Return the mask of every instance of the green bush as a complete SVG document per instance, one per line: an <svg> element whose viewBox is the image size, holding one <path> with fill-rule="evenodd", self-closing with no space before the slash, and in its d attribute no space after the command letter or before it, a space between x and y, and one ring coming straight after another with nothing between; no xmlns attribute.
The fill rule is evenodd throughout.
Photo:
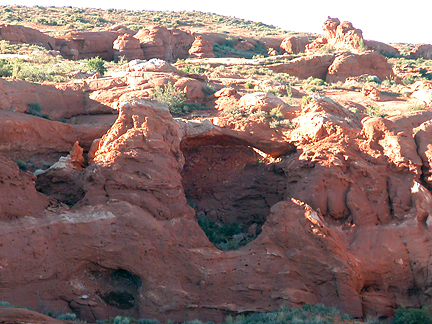
<svg viewBox="0 0 432 324"><path fill-rule="evenodd" d="M157 86L153 88L153 93L152 97L162 104L166 105L169 109L172 114L176 116L181 116L189 112L185 104L186 99L185 94L180 91L174 87L171 83L167 83L163 87Z"/></svg>
<svg viewBox="0 0 432 324"><path fill-rule="evenodd" d="M282 112L280 107L276 107L272 109L271 109L269 113L269 114L273 119L278 120L283 120L284 118L284 114Z"/></svg>
<svg viewBox="0 0 432 324"><path fill-rule="evenodd" d="M28 114L40 117L42 116L41 113L42 108L40 104L36 101L32 103L29 103L28 105L30 109L27 112Z"/></svg>
<svg viewBox="0 0 432 324"><path fill-rule="evenodd" d="M392 324L432 324L432 320L428 313L429 313L429 307L424 307L420 309L408 309L403 307L401 308L396 310L396 314L395 319Z"/></svg>
<svg viewBox="0 0 432 324"><path fill-rule="evenodd" d="M215 246L222 250L232 250L237 248L250 242L251 238L246 236L246 232L239 223L225 224L217 224L205 216L197 216L197 220L199 225L203 230L209 239ZM237 240L234 236L238 234L243 234L243 240Z"/></svg>
<svg viewBox="0 0 432 324"><path fill-rule="evenodd" d="M301 101L301 105L302 107L308 104L312 99L312 97L310 96L303 96Z"/></svg>
<svg viewBox="0 0 432 324"><path fill-rule="evenodd" d="M13 66L9 60L4 59L0 59L0 77L11 77L13 72Z"/></svg>
<svg viewBox="0 0 432 324"><path fill-rule="evenodd" d="M16 160L12 160L16 163L20 170L25 171L27 171L27 167L26 163L21 160L17 159L14 159ZM1 302L0 304L1 306Z"/></svg>
<svg viewBox="0 0 432 324"><path fill-rule="evenodd" d="M368 105L366 108L365 113L371 117L378 117L383 118L389 115L386 114L384 113L381 113L380 108L375 106Z"/></svg>
<svg viewBox="0 0 432 324"><path fill-rule="evenodd" d="M87 61L87 65L90 70L93 70L98 72L103 76L107 70L104 64L105 64L105 61L102 59L98 57L94 57L96 58L92 58Z"/></svg>
<svg viewBox="0 0 432 324"><path fill-rule="evenodd" d="M310 77L306 80L308 83L308 84L317 86L321 86L326 85L326 82L324 80L317 78L315 78L311 76L312 77Z"/></svg>

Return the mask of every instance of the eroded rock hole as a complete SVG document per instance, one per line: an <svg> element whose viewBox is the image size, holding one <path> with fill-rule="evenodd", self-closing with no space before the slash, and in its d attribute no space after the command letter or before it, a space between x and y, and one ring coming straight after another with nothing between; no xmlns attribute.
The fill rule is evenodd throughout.
<svg viewBox="0 0 432 324"><path fill-rule="evenodd" d="M96 271L92 271L91 274L93 278L95 278L98 283L97 293L103 301L110 305L119 309L132 309L136 304L136 299L138 295L138 290L142 285L141 279L125 269L99 269Z"/></svg>
<svg viewBox="0 0 432 324"><path fill-rule="evenodd" d="M218 247L224 250L236 248L249 242L257 236L270 211L270 207L284 198L286 186L283 171L274 164L267 164L262 156L254 149L241 141L225 136L214 136L186 139L181 144L181 148L185 157L185 165L182 172L182 182L189 204L195 209L198 222L212 242Z"/></svg>

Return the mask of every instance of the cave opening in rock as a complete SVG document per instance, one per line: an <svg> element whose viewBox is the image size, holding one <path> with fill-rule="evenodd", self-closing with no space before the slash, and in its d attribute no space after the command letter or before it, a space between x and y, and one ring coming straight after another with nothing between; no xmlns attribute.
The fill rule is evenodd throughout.
<svg viewBox="0 0 432 324"><path fill-rule="evenodd" d="M285 179L282 169L275 163L266 163L260 152L240 140L226 136L204 136L200 137L188 138L182 141L181 148L185 158L185 163L182 173L182 182L189 205L195 209L198 222L206 233L212 243L222 250L234 249L251 241L259 234L272 205L284 199L286 186Z"/></svg>

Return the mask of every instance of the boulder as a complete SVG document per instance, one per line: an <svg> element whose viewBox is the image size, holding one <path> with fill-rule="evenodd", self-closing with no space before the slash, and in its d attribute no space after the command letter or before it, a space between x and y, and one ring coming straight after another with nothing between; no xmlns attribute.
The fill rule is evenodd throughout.
<svg viewBox="0 0 432 324"><path fill-rule="evenodd" d="M214 58L215 56L213 50L213 45L207 40L202 38L202 36L196 36L194 41L191 46L191 47L188 52L190 56L194 57L203 58Z"/></svg>
<svg viewBox="0 0 432 324"><path fill-rule="evenodd" d="M147 100L142 99L135 101L123 103L119 108L119 117L108 132L102 137L92 163L85 171L84 184L85 197L80 203L85 204L95 204L104 203L111 199L125 200L150 212L160 219L169 219L191 213L185 201L179 171L182 167L184 162L179 146L180 139L178 126L173 120L167 107ZM141 191L146 187L152 187L151 191ZM115 173L112 167L115 163Z"/></svg>
<svg viewBox="0 0 432 324"><path fill-rule="evenodd" d="M114 59L117 60L121 57L128 61L136 59L144 59L144 55L142 49L141 49L139 40L128 34L124 34L119 36L113 43L114 55Z"/></svg>
<svg viewBox="0 0 432 324"><path fill-rule="evenodd" d="M262 111L269 112L273 109L279 107L282 111L289 110L290 106L281 99L274 95L270 93L262 92L254 92L254 93L243 95L239 100L238 105L240 109L250 112L255 112Z"/></svg>
<svg viewBox="0 0 432 324"><path fill-rule="evenodd" d="M309 37L303 36L305 37L290 36L286 38L285 38L280 45L280 46L286 53L293 54L303 53L305 50L306 45L310 43Z"/></svg>
<svg viewBox="0 0 432 324"><path fill-rule="evenodd" d="M187 100L187 101L192 102L201 102L205 99L205 95L203 91L203 84L199 81L195 79L189 78L180 78L175 82L173 86L178 89L183 93L184 93Z"/></svg>
<svg viewBox="0 0 432 324"><path fill-rule="evenodd" d="M146 29L142 29L133 36L140 41L140 45L144 53L145 59L159 58L169 62L175 61L179 58L185 59L184 58L188 57L188 51L194 40L194 36L187 32L172 28L168 29L162 26L153 26Z"/></svg>
<svg viewBox="0 0 432 324"><path fill-rule="evenodd" d="M423 58L424 59L428 60L432 59L432 45L428 44L421 44L419 45L418 45L410 52L409 57L413 59Z"/></svg>
<svg viewBox="0 0 432 324"><path fill-rule="evenodd" d="M377 52L372 51L368 51L364 53L357 54L346 52L337 55L328 69L328 73L325 79L327 83L334 83L340 81L344 82L348 77L352 77L364 75L364 74L375 75L381 80L385 80L387 78L395 78L391 65L387 62L386 58Z"/></svg>
<svg viewBox="0 0 432 324"><path fill-rule="evenodd" d="M396 57L401 55L398 49L394 47L384 43L376 41L370 40L364 40L364 43L369 51L370 50L376 51L383 55L388 56L392 56Z"/></svg>

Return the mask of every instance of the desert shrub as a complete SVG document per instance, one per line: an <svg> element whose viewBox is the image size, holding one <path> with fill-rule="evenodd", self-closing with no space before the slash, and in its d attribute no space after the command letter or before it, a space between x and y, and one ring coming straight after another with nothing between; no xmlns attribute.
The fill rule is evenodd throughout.
<svg viewBox="0 0 432 324"><path fill-rule="evenodd" d="M365 77L365 82L370 83L382 84L381 83L381 81L377 76L373 75L369 75Z"/></svg>
<svg viewBox="0 0 432 324"><path fill-rule="evenodd" d="M40 113L42 109L41 105L36 101L32 103L29 103L28 105L30 109L27 112L28 114L36 116L41 117L41 115Z"/></svg>
<svg viewBox="0 0 432 324"><path fill-rule="evenodd" d="M153 88L153 93L152 97L162 104L166 105L169 109L172 114L176 116L181 116L189 112L185 104L186 98L184 93L174 87L171 83L166 83L163 87L157 86Z"/></svg>
<svg viewBox="0 0 432 324"><path fill-rule="evenodd" d="M6 306L10 307L12 305L8 302L2 301L0 301L0 306Z"/></svg>
<svg viewBox="0 0 432 324"><path fill-rule="evenodd" d="M211 84L209 84L207 83L202 89L205 95L211 95L215 93L216 91L215 87Z"/></svg>
<svg viewBox="0 0 432 324"><path fill-rule="evenodd" d="M156 319L141 319L137 321L139 322L137 323L142 324L159 324L159 321Z"/></svg>
<svg viewBox="0 0 432 324"><path fill-rule="evenodd" d="M284 119L282 120L274 120L269 122L269 127L273 129L277 128L281 128L294 129L298 126L290 120L288 119Z"/></svg>
<svg viewBox="0 0 432 324"><path fill-rule="evenodd" d="M269 117L269 115L264 111L257 111L255 112L250 114L249 117L251 118L255 118L263 120Z"/></svg>
<svg viewBox="0 0 432 324"><path fill-rule="evenodd" d="M394 86L392 85L396 85L396 77L389 76L383 81L382 82L382 86L389 87Z"/></svg>
<svg viewBox="0 0 432 324"><path fill-rule="evenodd" d="M429 311L429 307L424 307L420 309L408 309L403 307L401 308L396 310L396 315L393 324L432 324L432 320L428 313Z"/></svg>
<svg viewBox="0 0 432 324"><path fill-rule="evenodd" d="M312 77L310 77L306 80L308 83L308 84L317 86L321 86L326 85L326 82L324 80L317 78L315 78L311 76Z"/></svg>
<svg viewBox="0 0 432 324"><path fill-rule="evenodd" d="M225 224L217 224L205 216L197 216L197 220L200 227L202 228L209 240L211 242L217 247L222 250L231 250L239 248L241 246L245 245L251 241L251 238L246 235L247 231L243 229L241 225L237 223Z"/></svg>
<svg viewBox="0 0 432 324"><path fill-rule="evenodd" d="M279 106L270 110L269 114L273 119L278 120L283 120L284 118L284 114L282 112L280 107Z"/></svg>
<svg viewBox="0 0 432 324"><path fill-rule="evenodd" d="M416 105L414 106L410 106L408 109L409 112L420 111L420 110L424 110L426 108L422 105Z"/></svg>
<svg viewBox="0 0 432 324"><path fill-rule="evenodd" d="M248 82L246 83L245 83L244 87L247 89L253 89L254 87L254 85L252 83Z"/></svg>
<svg viewBox="0 0 432 324"><path fill-rule="evenodd" d="M206 69L202 67L198 66L195 66L187 65L178 69L180 70L187 73L192 74L204 74L206 71Z"/></svg>
<svg viewBox="0 0 432 324"><path fill-rule="evenodd" d="M221 113L222 116L239 117L247 117L250 115L245 111L238 109L240 108L234 107L228 107L230 108L225 108Z"/></svg>
<svg viewBox="0 0 432 324"><path fill-rule="evenodd" d="M366 108L365 113L371 117L379 117L383 118L389 115L386 114L380 112L380 108L375 106L368 105Z"/></svg>
<svg viewBox="0 0 432 324"><path fill-rule="evenodd" d="M413 83L417 80L417 78L413 76L408 77L404 78L403 77L402 81L404 84L405 85L409 85Z"/></svg>
<svg viewBox="0 0 432 324"><path fill-rule="evenodd" d="M25 162L21 160L17 159L14 159L16 160L12 160L16 163L20 170L25 171L27 170L27 166ZM0 304L1 306L1 302Z"/></svg>
<svg viewBox="0 0 432 324"><path fill-rule="evenodd" d="M1 59L0 60L0 77L11 77L13 72L13 66L10 61L11 60Z"/></svg>
<svg viewBox="0 0 432 324"><path fill-rule="evenodd" d="M102 59L98 57L93 57L95 58L88 59L87 64L88 68L91 70L97 71L98 72L103 76L107 70L105 66L105 61Z"/></svg>
<svg viewBox="0 0 432 324"><path fill-rule="evenodd" d="M312 99L312 97L310 96L303 96L301 101L301 105L303 108L303 106L308 104Z"/></svg>
<svg viewBox="0 0 432 324"><path fill-rule="evenodd" d="M62 320L72 321L76 322L79 321L77 318L76 314L71 313L67 313L65 314L59 315L57 318L57 319Z"/></svg>

